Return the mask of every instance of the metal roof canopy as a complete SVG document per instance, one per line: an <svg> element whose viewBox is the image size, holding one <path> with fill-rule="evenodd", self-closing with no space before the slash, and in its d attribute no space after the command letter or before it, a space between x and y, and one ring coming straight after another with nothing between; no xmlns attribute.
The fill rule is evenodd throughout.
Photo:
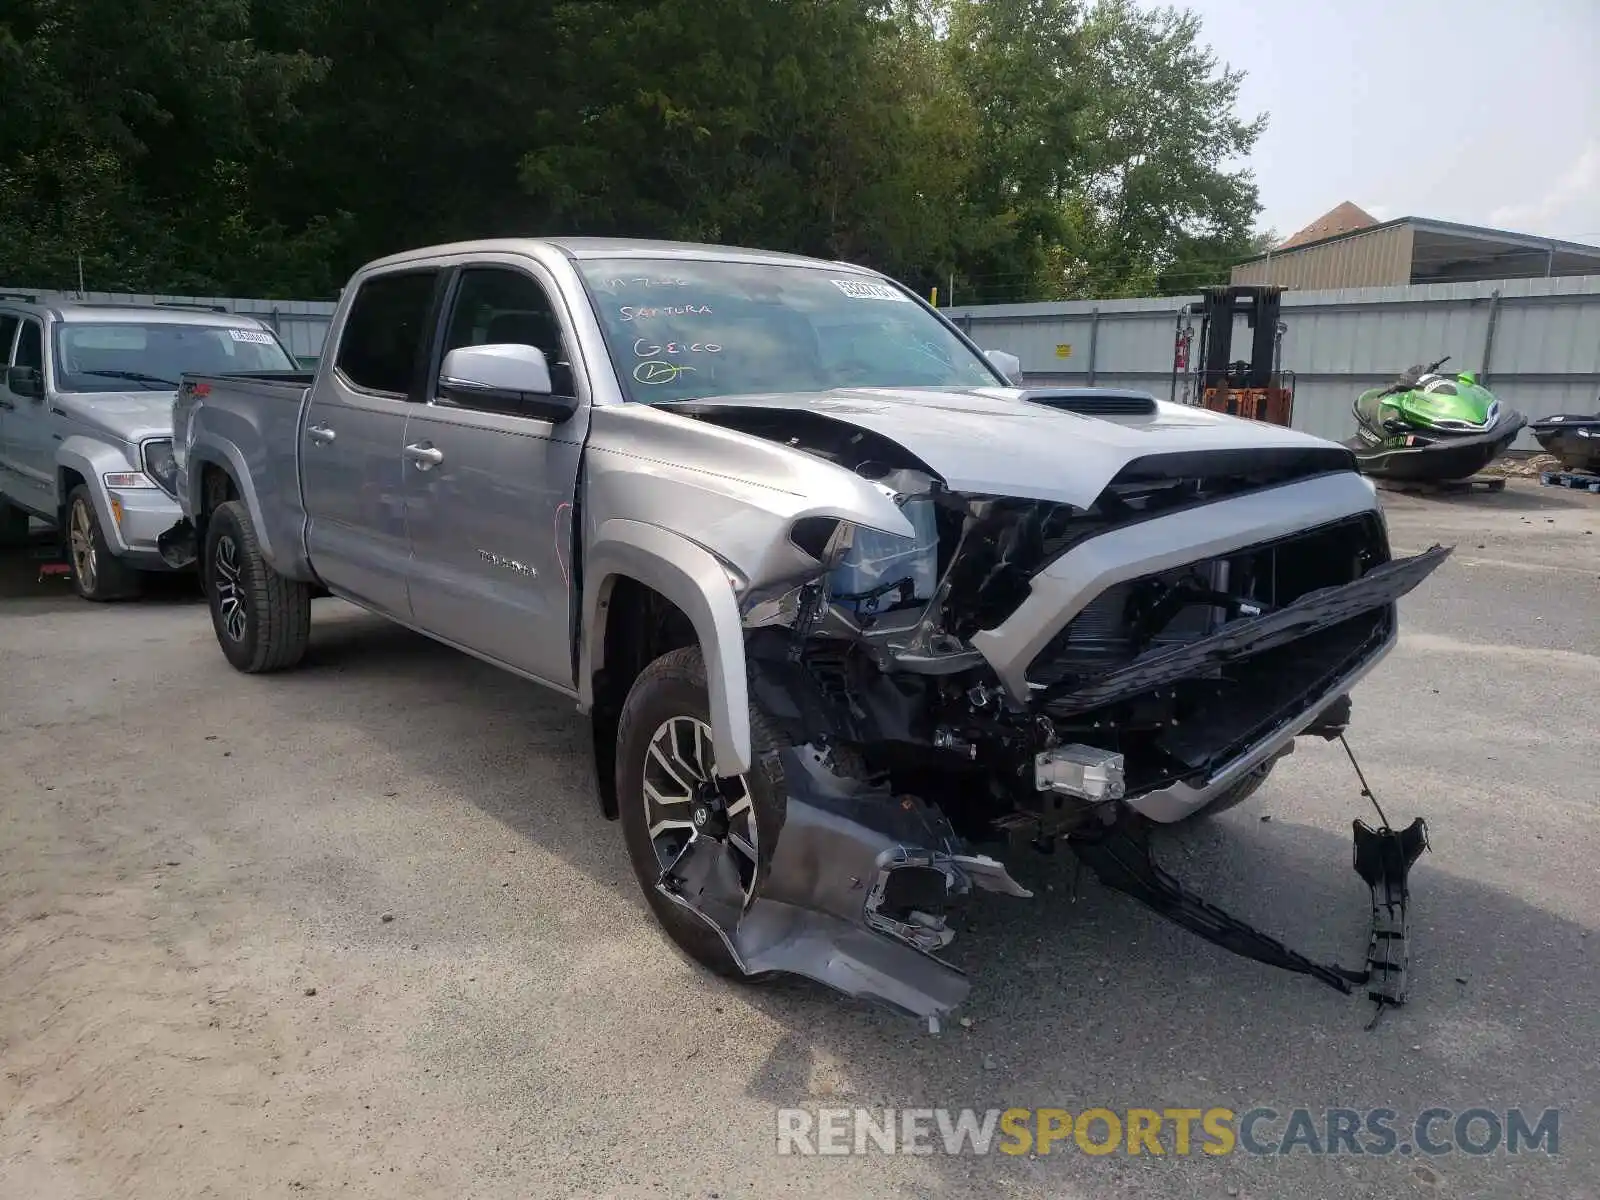
<svg viewBox="0 0 1600 1200"><path fill-rule="evenodd" d="M1501 278L1524 278L1600 274L1600 247L1526 234L1409 216L1281 248L1244 260L1239 265L1272 259L1284 259L1308 249L1407 225L1414 233L1410 283L1459 282Z"/></svg>
<svg viewBox="0 0 1600 1200"><path fill-rule="evenodd" d="M1413 233L1412 283L1422 283L1490 278L1539 277L1600 273L1600 247L1438 221L1409 218Z"/></svg>

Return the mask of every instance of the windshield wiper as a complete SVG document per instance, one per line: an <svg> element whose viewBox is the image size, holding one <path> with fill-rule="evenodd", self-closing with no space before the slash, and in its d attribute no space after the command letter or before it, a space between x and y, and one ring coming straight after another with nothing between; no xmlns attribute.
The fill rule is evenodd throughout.
<svg viewBox="0 0 1600 1200"><path fill-rule="evenodd" d="M119 370L91 370L78 373L86 375L122 379L137 382L153 384L175 388L179 386L178 381L140 372Z"/></svg>

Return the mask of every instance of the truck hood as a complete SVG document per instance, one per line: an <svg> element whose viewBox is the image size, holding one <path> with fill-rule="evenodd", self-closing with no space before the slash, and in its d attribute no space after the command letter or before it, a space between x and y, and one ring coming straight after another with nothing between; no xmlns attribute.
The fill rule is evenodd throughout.
<svg viewBox="0 0 1600 1200"><path fill-rule="evenodd" d="M1293 430L1186 406L1157 401L1154 413L1109 416L1087 415L1024 400L1022 390L998 389L837 389L825 392L742 395L664 404L665 410L712 421L751 410L803 412L860 428L898 443L934 471L954 491L1035 499L1088 507L1120 471L1135 460L1167 454L1220 451L1305 450L1341 453L1337 444Z"/></svg>
<svg viewBox="0 0 1600 1200"><path fill-rule="evenodd" d="M144 391L125 392L75 393L59 395L53 402L55 408L78 427L132 444L151 437L170 437L172 432L172 412L176 391Z"/></svg>

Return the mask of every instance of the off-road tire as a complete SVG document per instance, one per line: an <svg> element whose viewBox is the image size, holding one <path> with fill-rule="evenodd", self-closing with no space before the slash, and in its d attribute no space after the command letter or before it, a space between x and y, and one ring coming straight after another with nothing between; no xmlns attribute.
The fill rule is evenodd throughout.
<svg viewBox="0 0 1600 1200"><path fill-rule="evenodd" d="M68 495L63 533L73 586L81 598L93 602L110 602L135 597L140 591L140 572L131 567L110 548L87 485L79 484ZM91 553L86 560L73 540L80 536L85 538Z"/></svg>
<svg viewBox="0 0 1600 1200"><path fill-rule="evenodd" d="M30 517L27 511L11 504L4 499L0 499L0 549L14 549L27 547L30 540Z"/></svg>
<svg viewBox="0 0 1600 1200"><path fill-rule="evenodd" d="M291 668L300 662L309 641L311 588L306 584L283 577L265 561L247 509L237 500L220 504L207 521L202 563L202 578L217 640L230 664L243 673L263 673ZM238 609L226 606L229 598L238 600ZM237 579L226 578L230 569ZM242 613L242 627L235 613Z"/></svg>
<svg viewBox="0 0 1600 1200"><path fill-rule="evenodd" d="M719 976L745 981L759 981L768 975L744 975L717 932L703 919L666 896L657 887L663 869L648 832L642 787L650 740L662 723L676 716L691 717L710 724L705 665L698 646L668 652L647 666L634 682L623 706L617 737L616 786L620 820L631 865L646 900L670 940L691 959ZM787 744L758 711L751 709L752 767L747 776L759 854L770 857L783 825L786 808L786 791L777 751Z"/></svg>
<svg viewBox="0 0 1600 1200"><path fill-rule="evenodd" d="M1262 785L1271 773L1276 764L1275 759L1253 769L1213 799L1206 805L1189 816L1186 820L1193 821L1212 818L1233 808L1251 797Z"/></svg>

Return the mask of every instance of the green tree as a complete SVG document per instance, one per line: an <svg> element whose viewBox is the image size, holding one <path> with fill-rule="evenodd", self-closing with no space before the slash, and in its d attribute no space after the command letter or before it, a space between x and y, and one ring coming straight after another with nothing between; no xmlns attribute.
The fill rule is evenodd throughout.
<svg viewBox="0 0 1600 1200"><path fill-rule="evenodd" d="M1236 117L1238 81L1201 43L1195 18L1110 0L821 0L285 0L11 0L0 28L0 281L73 287L80 258L91 288L328 296L360 262L414 245L494 235L588 233L737 242L852 259L885 269L922 290L954 280L960 299L1028 299L1188 287L1244 254L1258 203L1250 176L1238 166L1261 128Z"/></svg>
<svg viewBox="0 0 1600 1200"><path fill-rule="evenodd" d="M274 53L261 50L250 40L249 4L237 0L15 0L0 26L0 168L0 279L33 285L76 286L79 260L91 288L161 287L208 291L254 278L257 292L325 286L315 264L331 232L326 221L288 230L255 204L254 174L272 155L275 135L296 118L293 95L321 71L323 63L307 52Z"/></svg>
<svg viewBox="0 0 1600 1200"><path fill-rule="evenodd" d="M1259 200L1253 177L1241 164L1265 128L1265 116L1242 122L1235 113L1242 73L1222 66L1200 39L1199 18L1174 9L1144 10L1130 0L1103 0L1089 15L1083 30L1089 101L1082 115L1083 127L1097 134L1085 140L1077 188L1086 199L1096 227L1089 259L1100 294L1146 294L1166 286L1188 291L1226 275L1226 265L1246 255Z"/></svg>
<svg viewBox="0 0 1600 1200"><path fill-rule="evenodd" d="M1224 68L1201 41L1198 18L1170 9L1147 11L1128 0L1105 0L1086 10L1072 0L948 0L943 17L948 60L981 113L982 202L1011 234L973 257L982 263L973 280L981 294L998 299L1138 294L1166 286L1197 286L1245 252L1258 201L1253 179L1239 164L1260 136L1265 117L1243 122L1235 115L1241 73Z"/></svg>

